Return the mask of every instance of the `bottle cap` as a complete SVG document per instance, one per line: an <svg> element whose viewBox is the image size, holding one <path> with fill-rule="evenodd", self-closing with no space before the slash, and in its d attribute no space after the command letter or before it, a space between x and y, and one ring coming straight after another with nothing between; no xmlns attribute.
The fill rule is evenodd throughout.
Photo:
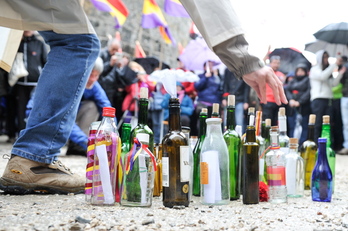
<svg viewBox="0 0 348 231"><path fill-rule="evenodd" d="M217 103L213 103L212 113L213 112L219 112L219 104Z"/></svg>
<svg viewBox="0 0 348 231"><path fill-rule="evenodd" d="M269 118L265 120L265 122L266 126L271 126L271 118L270 120Z"/></svg>
<svg viewBox="0 0 348 231"><path fill-rule="evenodd" d="M235 95L228 95L228 100L227 105L230 106L235 106Z"/></svg>
<svg viewBox="0 0 348 231"><path fill-rule="evenodd" d="M298 138L289 138L289 144L298 144Z"/></svg>
<svg viewBox="0 0 348 231"><path fill-rule="evenodd" d="M145 87L141 87L140 90L140 98L143 98L148 99L148 88Z"/></svg>
<svg viewBox="0 0 348 231"><path fill-rule="evenodd" d="M323 118L323 123L328 124L330 124L330 116L328 115L324 115Z"/></svg>
<svg viewBox="0 0 348 231"><path fill-rule="evenodd" d="M309 124L315 124L316 116L315 114L310 114L309 119Z"/></svg>
<svg viewBox="0 0 348 231"><path fill-rule="evenodd" d="M248 114L255 113L255 108L253 107L249 107L248 110Z"/></svg>
<svg viewBox="0 0 348 231"><path fill-rule="evenodd" d="M103 108L103 112L102 116L105 117L103 116L108 117L115 117L116 109L112 107L105 107Z"/></svg>
<svg viewBox="0 0 348 231"><path fill-rule="evenodd" d="M327 142L327 138L318 138L318 143L326 143Z"/></svg>
<svg viewBox="0 0 348 231"><path fill-rule="evenodd" d="M202 108L201 111L201 113L208 113L208 109L206 108Z"/></svg>
<svg viewBox="0 0 348 231"><path fill-rule="evenodd" d="M136 136L140 142L143 142L148 143L149 141L149 134L143 133L138 133Z"/></svg>
<svg viewBox="0 0 348 231"><path fill-rule="evenodd" d="M281 107L280 106L278 115L281 116L285 116L285 107Z"/></svg>

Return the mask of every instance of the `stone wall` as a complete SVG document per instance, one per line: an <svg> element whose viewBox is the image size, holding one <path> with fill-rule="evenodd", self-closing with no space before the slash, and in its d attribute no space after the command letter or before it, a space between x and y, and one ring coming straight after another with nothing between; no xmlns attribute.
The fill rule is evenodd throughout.
<svg viewBox="0 0 348 231"><path fill-rule="evenodd" d="M143 48L148 57L155 57L175 68L177 64L176 58L179 56L178 44L180 43L184 46L186 46L190 39L189 34L189 30L191 23L191 18L174 17L167 15L163 10L163 6L164 0L156 0L157 4L161 7L162 12L168 23L170 32L176 41L176 45L165 44L159 32L159 28L147 29L141 28L141 21L143 4L143 0L123 0L124 3L129 11L129 14L125 23L122 28L116 29L114 28L115 24L114 20L110 14L106 12L102 12L96 9L89 0L84 1L85 10L101 41L102 47L106 46L108 40L108 36L114 36L115 32L119 31L121 35L123 51L133 55L134 53L135 41L138 40Z"/></svg>

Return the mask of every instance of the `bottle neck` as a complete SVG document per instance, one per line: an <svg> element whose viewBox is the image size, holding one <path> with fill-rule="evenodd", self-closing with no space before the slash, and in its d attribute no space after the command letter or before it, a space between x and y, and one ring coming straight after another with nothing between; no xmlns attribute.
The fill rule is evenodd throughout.
<svg viewBox="0 0 348 231"><path fill-rule="evenodd" d="M271 132L270 135L271 148L274 149L278 149L280 147L279 142L279 137L278 133L274 132Z"/></svg>
<svg viewBox="0 0 348 231"><path fill-rule="evenodd" d="M222 122L211 122L207 124L207 136L215 134L218 134L222 136L221 123Z"/></svg>
<svg viewBox="0 0 348 231"><path fill-rule="evenodd" d="M255 128L256 127L252 125L248 125L246 131L246 142L256 142Z"/></svg>
<svg viewBox="0 0 348 231"><path fill-rule="evenodd" d="M326 142L320 142L318 145L318 163L328 163L326 148L327 144Z"/></svg>
<svg viewBox="0 0 348 231"><path fill-rule="evenodd" d="M290 144L289 147L289 154L297 154L298 156L298 144Z"/></svg>
<svg viewBox="0 0 348 231"><path fill-rule="evenodd" d="M169 122L168 120L169 126L169 131L181 131L181 130L180 105L179 100L176 98L172 99L170 99L169 108Z"/></svg>
<svg viewBox="0 0 348 231"><path fill-rule="evenodd" d="M233 106L228 106L227 109L227 129L232 130L234 130L236 126L235 115L235 107Z"/></svg>
<svg viewBox="0 0 348 231"><path fill-rule="evenodd" d="M200 126L199 131L199 137L200 139L204 139L204 138L206 135L206 129L207 127L206 122L207 116L208 118L207 114L200 114L199 120L200 122L199 121Z"/></svg>
<svg viewBox="0 0 348 231"><path fill-rule="evenodd" d="M308 127L308 131L307 140L309 140L314 141L315 129L315 125L313 124L309 124Z"/></svg>
<svg viewBox="0 0 348 231"><path fill-rule="evenodd" d="M269 127L264 124L262 124L261 135L264 139L269 140L270 136L270 127Z"/></svg>
<svg viewBox="0 0 348 231"><path fill-rule="evenodd" d="M286 117L284 116L282 116L278 118L279 124L279 134L282 135L286 134L287 130Z"/></svg>
<svg viewBox="0 0 348 231"><path fill-rule="evenodd" d="M148 99L144 98L140 98L139 101L139 109L138 122L139 124L143 124L146 125L148 122L148 103L149 103Z"/></svg>
<svg viewBox="0 0 348 231"><path fill-rule="evenodd" d="M321 137L326 138L327 138L327 142L326 145L327 147L331 147L331 131L330 124L323 124L322 126L322 130Z"/></svg>
<svg viewBox="0 0 348 231"><path fill-rule="evenodd" d="M124 143L130 143L130 139L131 135L130 137L131 132L131 128L129 127L125 127L127 128L123 128L122 131L121 142Z"/></svg>

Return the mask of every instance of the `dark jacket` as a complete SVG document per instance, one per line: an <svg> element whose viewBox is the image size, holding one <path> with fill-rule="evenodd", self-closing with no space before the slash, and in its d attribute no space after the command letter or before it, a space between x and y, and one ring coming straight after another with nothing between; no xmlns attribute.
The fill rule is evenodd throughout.
<svg viewBox="0 0 348 231"><path fill-rule="evenodd" d="M247 103L249 102L249 98L250 86L246 84L243 80L237 79L233 73L226 68L226 69L224 73L223 95L225 98L229 95L235 95L235 99L236 103Z"/></svg>
<svg viewBox="0 0 348 231"><path fill-rule="evenodd" d="M199 75L200 80L197 82L195 82L194 86L197 92L198 97L198 101L206 102L211 104L216 103L220 103L221 101L222 95L221 84L221 80L219 76L212 76L207 78L204 73Z"/></svg>
<svg viewBox="0 0 348 231"><path fill-rule="evenodd" d="M30 37L23 37L19 47L18 51L23 53L24 64L26 68L29 73L29 75L18 80L17 84L34 86L36 85L42 70L47 60L47 51L44 43L40 40L34 35Z"/></svg>
<svg viewBox="0 0 348 231"><path fill-rule="evenodd" d="M288 100L292 99L298 101L301 105L310 103L310 84L309 77L307 76L298 76L293 78L293 80L288 83L284 89Z"/></svg>
<svg viewBox="0 0 348 231"><path fill-rule="evenodd" d="M342 87L342 91L343 97L348 97L348 65L345 65L347 69L343 75L343 76L341 80L342 85L343 85Z"/></svg>
<svg viewBox="0 0 348 231"><path fill-rule="evenodd" d="M185 95L183 98L181 103L180 104L181 115L184 115L191 116L194 110L194 107L192 99L186 94ZM168 120L169 116L169 102L170 96L169 94L165 94L162 102L161 105L164 110L164 120Z"/></svg>

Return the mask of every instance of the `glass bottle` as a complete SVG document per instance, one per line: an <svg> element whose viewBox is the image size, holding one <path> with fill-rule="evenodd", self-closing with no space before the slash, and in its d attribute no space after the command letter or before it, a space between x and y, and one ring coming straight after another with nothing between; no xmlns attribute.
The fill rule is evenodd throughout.
<svg viewBox="0 0 348 231"><path fill-rule="evenodd" d="M228 149L229 159L229 167L230 189L230 200L236 200L240 198L240 190L241 176L240 172L241 168L240 169L241 161L240 153L241 147L241 140L239 134L235 130L236 125L235 116L235 95L229 95L227 101L227 128L223 135L225 141Z"/></svg>
<svg viewBox="0 0 348 231"><path fill-rule="evenodd" d="M211 118L220 118L219 107L220 105L217 103L213 103L212 110Z"/></svg>
<svg viewBox="0 0 348 231"><path fill-rule="evenodd" d="M208 117L208 112L207 108L202 108L200 113L199 116L199 137L197 142L193 150L194 165L193 166L193 195L196 196L200 196L200 154L202 145L204 140L206 136L206 120Z"/></svg>
<svg viewBox="0 0 348 231"><path fill-rule="evenodd" d="M262 122L261 131L261 135L264 140L264 144L265 148L262 153L260 158L263 159L264 159L263 170L263 174L261 179L260 180L267 184L267 166L265 161L266 153L269 151L270 147L270 135L271 123L271 119L268 118L263 121ZM260 164L260 168L262 168L261 166ZM261 174L261 169L260 172Z"/></svg>
<svg viewBox="0 0 348 231"><path fill-rule="evenodd" d="M140 87L140 96L138 104L139 106L138 123L134 128L131 133L131 142L132 142L138 133L142 133L149 134L149 148L152 153L154 152L154 137L153 132L147 123L148 123L148 107L149 103L148 96L148 88L144 87Z"/></svg>
<svg viewBox="0 0 348 231"><path fill-rule="evenodd" d="M227 146L223 139L221 126L222 122L221 118L210 118L206 120L207 126L207 134L202 146L200 157L200 165L201 197L201 203L208 205L224 205L229 203L230 199L230 191L229 168L229 156Z"/></svg>
<svg viewBox="0 0 348 231"><path fill-rule="evenodd" d="M158 144L154 149L155 151L154 155L155 154L157 166L157 171L155 172L154 187L153 195L154 197L158 197L161 195L162 189L162 144Z"/></svg>
<svg viewBox="0 0 348 231"><path fill-rule="evenodd" d="M266 153L267 176L268 183L269 187L269 202L274 203L283 203L287 202L286 174L285 165L286 165L285 154L280 148L279 143L279 131L278 126L272 126L270 131L271 147L270 151Z"/></svg>
<svg viewBox="0 0 348 231"><path fill-rule="evenodd" d="M183 132L185 136L188 141L189 151L189 156L190 174L190 180L189 184L190 188L189 193L189 199L190 201L192 197L193 183L193 152L191 148L190 137L190 127L184 126L182 126L182 132Z"/></svg>
<svg viewBox="0 0 348 231"><path fill-rule="evenodd" d="M265 160L263 153L265 151L266 147L265 140L262 136L261 134L262 118L262 111L256 111L255 126L256 138L257 142L259 145L259 153L258 151L259 159L259 180L262 181L263 181L264 169L265 163L264 159Z"/></svg>
<svg viewBox="0 0 348 231"><path fill-rule="evenodd" d="M323 118L322 130L321 135L322 138L326 138L327 140L326 145L326 149L327 157L330 167L332 175L332 193L334 193L335 179L335 170L336 158L335 153L331 147L331 135L330 116L328 115L324 115Z"/></svg>
<svg viewBox="0 0 348 231"><path fill-rule="evenodd" d="M327 156L327 138L318 138L318 156L315 167L314 167L311 179L312 179L311 190L312 200L322 202L330 202L332 197L333 183L333 176L329 164Z"/></svg>
<svg viewBox="0 0 348 231"><path fill-rule="evenodd" d="M245 143L243 144L242 167L242 179L243 201L244 204L259 204L259 153L258 155L259 149L259 144L256 142L255 127L254 125L248 125L246 131L246 136Z"/></svg>
<svg viewBox="0 0 348 231"><path fill-rule="evenodd" d="M95 150L95 136L98 128L100 124L100 121L94 121L96 122L92 122L89 128L89 132L87 148L87 156L86 175L85 194L85 198L86 202L91 202L92 189L93 173L94 160Z"/></svg>
<svg viewBox="0 0 348 231"><path fill-rule="evenodd" d="M314 140L315 127L316 115L312 113L309 117L308 132L307 139L302 145L300 149L301 155L301 156L304 160L305 172L305 190L310 190L311 188L311 177L316 161L316 155L318 147L315 141Z"/></svg>
<svg viewBox="0 0 348 231"><path fill-rule="evenodd" d="M304 163L303 158L299 155L298 148L298 139L296 138L290 138L289 141L289 152L286 156L286 181L287 193L288 197L302 197L304 193Z"/></svg>
<svg viewBox="0 0 348 231"><path fill-rule="evenodd" d="M162 164L163 204L165 207L184 206L189 206L189 185L190 177L189 154L189 150L188 141L181 130L180 113L180 104L178 98L171 98L169 101L169 132L164 137L162 141Z"/></svg>
<svg viewBox="0 0 348 231"><path fill-rule="evenodd" d="M125 158L127 154L130 150L131 146L130 138L131 130L131 124L129 123L124 123L122 124L121 137L121 154L119 162L118 173L118 185L119 189L121 189L123 180L123 175L125 162Z"/></svg>
<svg viewBox="0 0 348 231"><path fill-rule="evenodd" d="M156 164L155 157L148 148L149 135L144 133L138 133L136 137L138 139L134 141L132 150L126 155L126 159L124 169L123 182L121 202L120 201L121 205L125 206L148 207L152 205L153 190L154 184L154 177L156 169Z"/></svg>
<svg viewBox="0 0 348 231"><path fill-rule="evenodd" d="M286 154L288 154L289 150L289 138L287 134L287 119L285 109L285 107L280 107L279 110L278 116L279 134L279 141L280 149Z"/></svg>
<svg viewBox="0 0 348 231"><path fill-rule="evenodd" d="M95 140L95 156L93 168L93 175L92 190L91 203L94 205L114 205L119 199L119 190L117 186L117 176L118 154L119 156L118 150L121 146L120 142L121 143L117 129L115 121L115 108L111 107L104 107L102 116L103 116L101 123L97 130Z"/></svg>

